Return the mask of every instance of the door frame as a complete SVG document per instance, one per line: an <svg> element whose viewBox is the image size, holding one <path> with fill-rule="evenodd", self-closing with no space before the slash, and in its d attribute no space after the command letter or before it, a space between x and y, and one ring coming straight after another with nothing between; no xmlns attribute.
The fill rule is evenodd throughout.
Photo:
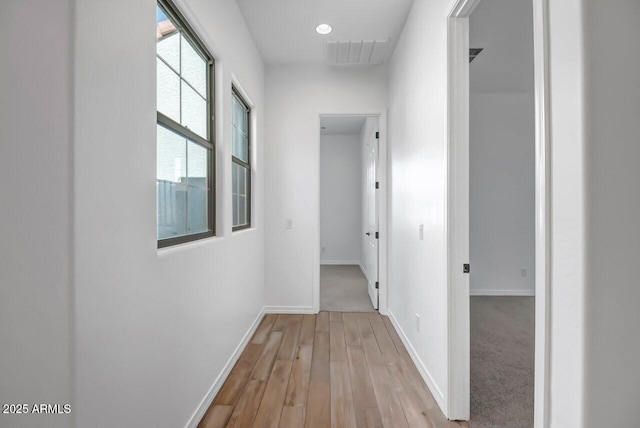
<svg viewBox="0 0 640 428"><path fill-rule="evenodd" d="M387 110L381 112L361 113L354 114L350 113L319 113L317 124L318 134L317 146L319 155L321 142L320 126L321 118L326 117L374 117L378 119L379 144L378 151L378 159L379 201L378 210L379 236L378 249L379 253L378 266L378 275L379 287L378 294L379 312L383 315L388 315L388 291L389 287L388 254L389 233L388 222L388 199L390 184L389 176L387 142ZM315 265L313 287L313 309L315 313L319 313L320 293L320 263L321 259L320 248L320 211L321 207L320 194L320 165L321 159L318 155L317 171L318 221L314 241L314 253Z"/></svg>
<svg viewBox="0 0 640 428"><path fill-rule="evenodd" d="M469 262L469 64L468 60L469 38L469 17L481 0L456 0L448 16L448 30L447 46L448 60L447 133L448 180L447 197L448 293L448 389L446 414L449 419L468 420L470 416L470 334L469 275L463 273L462 265ZM531 0L533 7L535 130L535 324L534 427L541 428L548 426L549 405L550 275L550 194L549 81L548 0Z"/></svg>

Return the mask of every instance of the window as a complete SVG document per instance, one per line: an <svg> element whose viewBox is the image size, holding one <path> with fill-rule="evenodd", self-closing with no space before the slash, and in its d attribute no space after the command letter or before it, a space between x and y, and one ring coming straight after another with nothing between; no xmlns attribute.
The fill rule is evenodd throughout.
<svg viewBox="0 0 640 428"><path fill-rule="evenodd" d="M232 162L233 228L234 231L251 227L251 179L249 122L250 116L250 109L246 103L233 87L232 138Z"/></svg>
<svg viewBox="0 0 640 428"><path fill-rule="evenodd" d="M213 59L174 6L165 0L160 0L157 6L157 223L158 248L212 236L214 232L214 170L213 75Z"/></svg>

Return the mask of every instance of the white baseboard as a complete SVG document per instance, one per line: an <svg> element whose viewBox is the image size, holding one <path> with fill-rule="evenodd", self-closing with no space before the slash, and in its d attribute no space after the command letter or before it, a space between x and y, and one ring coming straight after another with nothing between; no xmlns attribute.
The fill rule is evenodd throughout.
<svg viewBox="0 0 640 428"><path fill-rule="evenodd" d="M186 428L196 428L202 418L229 375L232 369L257 329L266 311L264 307L259 313L228 361L221 372L215 380L213 384L186 425Z"/></svg>
<svg viewBox="0 0 640 428"><path fill-rule="evenodd" d="M359 265L361 261L355 260L350 261L338 260L321 260L320 264L323 265Z"/></svg>
<svg viewBox="0 0 640 428"><path fill-rule="evenodd" d="M397 332L409 354L412 360L418 369L422 377L443 413L446 415L445 409L447 409L444 395L434 380L429 371L422 362L409 340L400 326L392 312L389 309L388 315L391 322Z"/></svg>
<svg viewBox="0 0 640 428"><path fill-rule="evenodd" d="M357 265L359 266L361 271L365 277L366 278L368 278L368 275L366 270L362 264L360 263Z"/></svg>
<svg viewBox="0 0 640 428"><path fill-rule="evenodd" d="M262 311L266 314L274 314L272 313L281 314L313 314L317 313L312 306L265 306Z"/></svg>
<svg viewBox="0 0 640 428"><path fill-rule="evenodd" d="M498 289L470 289L470 296L535 296L535 290L511 289L512 290Z"/></svg>

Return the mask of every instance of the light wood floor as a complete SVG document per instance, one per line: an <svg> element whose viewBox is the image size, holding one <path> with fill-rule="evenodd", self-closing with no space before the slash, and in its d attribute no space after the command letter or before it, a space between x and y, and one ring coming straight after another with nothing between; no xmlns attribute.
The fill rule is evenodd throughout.
<svg viewBox="0 0 640 428"><path fill-rule="evenodd" d="M266 315L201 422L198 428L231 427L430 427L469 427L466 423L446 420L423 381L388 318L377 313L356 313L322 312L317 315Z"/></svg>

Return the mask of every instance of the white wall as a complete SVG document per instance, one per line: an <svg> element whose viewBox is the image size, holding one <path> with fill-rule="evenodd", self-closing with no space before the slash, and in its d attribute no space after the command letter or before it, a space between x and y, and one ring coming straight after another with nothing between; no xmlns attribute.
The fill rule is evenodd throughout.
<svg viewBox="0 0 640 428"><path fill-rule="evenodd" d="M470 93L470 262L472 266L470 281L471 294L533 295L535 286L535 191L534 174L535 160L534 101L532 93ZM520 272L525 269L525 276Z"/></svg>
<svg viewBox="0 0 640 428"><path fill-rule="evenodd" d="M390 71L389 108L390 193L390 233L389 310L415 350L430 378L431 390L440 404L444 404L447 396L447 325L447 260L445 224L446 178L447 173L445 152L446 70L446 18L451 0L415 0L392 60ZM424 240L419 240L419 224L424 224ZM420 331L416 329L415 314L420 315Z"/></svg>
<svg viewBox="0 0 640 428"><path fill-rule="evenodd" d="M533 79L533 21L531 0L482 0L469 19L469 46L485 48L470 65L470 202L470 262L472 267L470 279L470 294L509 295L534 295L535 282L535 141Z"/></svg>
<svg viewBox="0 0 640 428"><path fill-rule="evenodd" d="M0 2L0 54L2 58L0 73L0 196L1 203L0 240L0 404L72 403L71 335L72 251L72 129L71 88L72 30L70 1L9 0ZM71 416L9 415L0 413L0 427L65 427L71 424Z"/></svg>
<svg viewBox="0 0 640 428"><path fill-rule="evenodd" d="M75 10L75 212L75 350L76 426L81 427L185 427L264 305L264 170L262 131L264 115L264 76L262 63L234 0L193 0L177 2L216 57L217 121L217 237L158 251L156 247L156 204L155 1L78 1ZM231 234L230 126L232 77L236 78L254 106L256 144L254 159L254 229Z"/></svg>
<svg viewBox="0 0 640 428"><path fill-rule="evenodd" d="M551 205L550 400L549 426L558 427L632 426L637 422L640 344L636 331L639 324L636 301L640 300L636 269L640 238L637 217L640 174L638 146L640 98L636 75L640 74L640 59L629 54L639 36L639 4L629 1L570 0L549 3L551 178ZM444 203L445 177L444 140L446 97L446 17L454 1L416 0L393 58L391 74L389 121L393 181L390 290L390 308L444 397L447 393L447 320ZM414 330L412 316L415 311L421 311L421 333ZM416 240L418 222L425 221L425 242Z"/></svg>
<svg viewBox="0 0 640 428"><path fill-rule="evenodd" d="M267 254L266 258L267 282L267 304L282 307L292 307L302 310L317 310L319 302L314 302L314 289L319 272L320 242L319 176L320 172L320 114L381 114L386 108L386 93L387 73L384 67L362 68L327 68L315 66L269 66L266 75L266 102L268 106L265 129L266 141L267 201L266 210ZM285 229L287 219L292 219L292 229Z"/></svg>
<svg viewBox="0 0 640 428"><path fill-rule="evenodd" d="M640 86L637 81L640 74L640 57L628 54L636 49L640 37L640 2L628 0L599 1L589 0L584 2L585 54L585 117L586 144L585 162L587 170L586 183L588 194L586 201L587 267L585 362L586 381L584 385L585 400L584 411L584 423L587 428L606 426L635 426L640 418L640 370L638 366L640 359L640 313L637 306L640 301L640 283L638 272L640 257L640 140Z"/></svg>
<svg viewBox="0 0 640 428"><path fill-rule="evenodd" d="M362 155L359 135L321 135L320 185L320 226L321 264L361 264L362 223L361 219L362 205L362 183L361 179L362 165Z"/></svg>

